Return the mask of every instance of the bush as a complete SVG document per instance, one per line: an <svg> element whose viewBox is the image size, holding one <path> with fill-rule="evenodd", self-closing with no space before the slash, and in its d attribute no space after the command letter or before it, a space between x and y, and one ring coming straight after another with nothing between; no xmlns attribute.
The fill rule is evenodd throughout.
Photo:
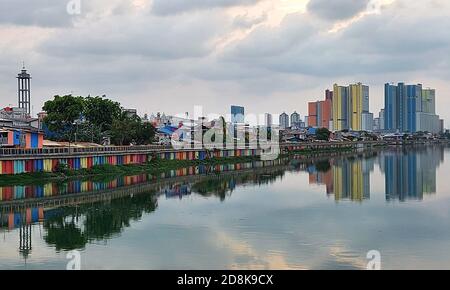
<svg viewBox="0 0 450 290"><path fill-rule="evenodd" d="M63 163L59 162L56 166L54 171L57 173L66 173L70 171L70 168L68 164Z"/></svg>

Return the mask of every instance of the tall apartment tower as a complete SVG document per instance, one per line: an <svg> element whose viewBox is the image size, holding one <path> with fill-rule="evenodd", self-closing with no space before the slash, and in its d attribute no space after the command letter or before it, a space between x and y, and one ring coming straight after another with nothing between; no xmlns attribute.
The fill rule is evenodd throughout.
<svg viewBox="0 0 450 290"><path fill-rule="evenodd" d="M333 91L332 111L333 117L333 129L337 131L345 130L346 129L350 129L350 108L349 103L350 105L349 91L348 87L340 86L335 83Z"/></svg>
<svg viewBox="0 0 450 290"><path fill-rule="evenodd" d="M19 73L17 77L18 81L18 107L21 108L25 109L26 112L29 116L31 113L31 91L30 86L31 80L31 76L27 71L23 65L23 67L21 73Z"/></svg>

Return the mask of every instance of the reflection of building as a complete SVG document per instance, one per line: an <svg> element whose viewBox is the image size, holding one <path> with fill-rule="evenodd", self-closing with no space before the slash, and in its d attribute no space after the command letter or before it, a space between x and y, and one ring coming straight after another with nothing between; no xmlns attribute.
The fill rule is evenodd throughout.
<svg viewBox="0 0 450 290"><path fill-rule="evenodd" d="M0 230L6 229L9 231L16 229L18 229L19 239L19 251L24 258L27 259L31 253L32 249L32 225L36 223L40 222L44 220L44 211L42 207L40 208L29 208L21 210L14 212L9 211L5 212L0 212Z"/></svg>
<svg viewBox="0 0 450 290"><path fill-rule="evenodd" d="M370 173L374 168L374 160L360 158L356 159L338 158L332 160L331 164L327 162L329 167L328 169L324 166L324 162L317 163L316 165L308 167L309 177L309 184L321 184L326 185L327 195L334 194L336 201L343 200L362 201L370 198Z"/></svg>
<svg viewBox="0 0 450 290"><path fill-rule="evenodd" d="M370 198L370 172L373 168L373 163L371 160L363 159L357 159L353 160L345 159L336 160L334 167L333 168L333 174L334 192L336 201L345 199L355 201L362 201Z"/></svg>
<svg viewBox="0 0 450 290"><path fill-rule="evenodd" d="M191 194L191 189L189 184L173 184L175 185L170 185L165 188L164 191L166 198L177 198L181 199L185 196L187 196Z"/></svg>
<svg viewBox="0 0 450 290"><path fill-rule="evenodd" d="M333 176L333 172L331 169L326 172L310 171L309 174L309 183L312 184L325 185L326 187L326 191L327 195L329 195L333 194L334 190Z"/></svg>
<svg viewBox="0 0 450 290"><path fill-rule="evenodd" d="M44 219L44 212L43 208L29 208L25 210L20 212L8 212L0 213L0 228L6 228L10 230L14 229L19 228L23 225L36 223Z"/></svg>
<svg viewBox="0 0 450 290"><path fill-rule="evenodd" d="M384 157L384 163L386 200L398 200L402 201L409 200L422 200L425 194L436 194L436 169L443 160L443 150L435 148L427 148L426 150L417 152L409 152L404 154L394 153L387 153Z"/></svg>

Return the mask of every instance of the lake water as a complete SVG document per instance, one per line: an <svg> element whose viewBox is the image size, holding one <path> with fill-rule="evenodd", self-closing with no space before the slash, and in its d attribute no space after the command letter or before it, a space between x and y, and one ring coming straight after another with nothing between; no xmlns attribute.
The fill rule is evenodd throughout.
<svg viewBox="0 0 450 290"><path fill-rule="evenodd" d="M380 252L382 269L450 269L450 187L448 183L450 168L450 150L441 146L404 150L400 148L368 153L319 158L282 160L271 163L256 162L229 166L190 168L170 172L157 176L146 175L43 185L3 187L0 192L0 269L65 269L73 250L79 251L81 269L365 269L368 262L367 253L373 250Z"/></svg>

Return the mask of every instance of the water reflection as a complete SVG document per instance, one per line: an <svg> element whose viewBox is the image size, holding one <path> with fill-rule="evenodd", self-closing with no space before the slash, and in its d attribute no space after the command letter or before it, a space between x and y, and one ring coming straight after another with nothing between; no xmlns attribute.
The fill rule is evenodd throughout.
<svg viewBox="0 0 450 290"><path fill-rule="evenodd" d="M372 154L365 154L354 157L342 157L321 161L312 165L308 168L310 184L322 184L326 186L326 195L334 195L336 201L349 200L359 202L370 199L370 174L374 169L376 155Z"/></svg>
<svg viewBox="0 0 450 290"><path fill-rule="evenodd" d="M423 200L424 195L436 194L436 173L437 169L444 161L444 148L440 147L426 147L413 150L407 150L399 148L387 150L373 154L368 154L356 156L329 159L313 164L308 167L309 177L309 183L314 184L325 185L327 195L334 195L336 201L347 200L362 202L370 199L371 186L370 181L371 174L374 170L376 163L378 163L385 178L385 187L386 201L394 201Z"/></svg>
<svg viewBox="0 0 450 290"><path fill-rule="evenodd" d="M226 165L210 168L203 166L192 167L163 173L157 176L146 174L131 176L124 176L105 181L77 180L64 183L51 183L43 185L1 187L0 218L0 231L9 231L18 230L20 244L19 251L26 260L32 250L31 224L42 226L46 233L43 238L47 244L54 247L56 251L83 250L88 243L104 242L117 236L134 221L139 221L144 214L148 214L156 210L158 197L163 195L168 199L176 198L181 199L188 196L193 192L206 197L216 197L223 201L231 194L234 188L238 185L251 183L260 185L269 183L284 173L284 169L289 160L282 160L262 162L258 161L249 163ZM198 175L198 181L188 181Z"/></svg>
<svg viewBox="0 0 450 290"><path fill-rule="evenodd" d="M406 151L402 152L401 150L384 153L380 161L380 165L385 175L385 188L387 201L396 200L404 201L409 200L423 200L424 194L436 194L436 170L440 164L444 161L444 150L432 150L432 148L424 148L421 150L417 150L413 152Z"/></svg>
<svg viewBox="0 0 450 290"><path fill-rule="evenodd" d="M83 249L87 243L104 242L121 234L124 228L129 227L132 221L139 221L144 214L148 214L154 211L157 207L157 200L153 194L141 194L114 199L107 203L82 204L76 207L65 207L50 213L43 223L44 228L47 233L44 237L46 243L55 247L57 251L66 250Z"/></svg>
<svg viewBox="0 0 450 290"><path fill-rule="evenodd" d="M282 183L287 174L294 175L298 180L305 179L311 185L318 185L326 196L333 197L336 202L348 201L358 203L365 203L371 200L372 180L374 171L378 168L384 179L386 202L398 201L423 200L425 196L438 193L436 173L437 169L444 161L444 147L426 147L421 149L413 150L393 149L354 155L310 158L300 157L267 162L250 162L241 164L191 167L155 175L145 174L112 178L105 180L80 180L40 185L0 187L0 233L17 236L19 254L26 260L33 253L33 228L42 231L42 240L56 251L83 250L90 244L106 245L107 241L121 236L126 228L132 227L133 223L138 222L158 209L158 202L162 197L171 202L198 197L209 199L217 199L224 203L233 193L243 188L268 188L272 185ZM293 199L302 199L300 194L289 196Z"/></svg>

